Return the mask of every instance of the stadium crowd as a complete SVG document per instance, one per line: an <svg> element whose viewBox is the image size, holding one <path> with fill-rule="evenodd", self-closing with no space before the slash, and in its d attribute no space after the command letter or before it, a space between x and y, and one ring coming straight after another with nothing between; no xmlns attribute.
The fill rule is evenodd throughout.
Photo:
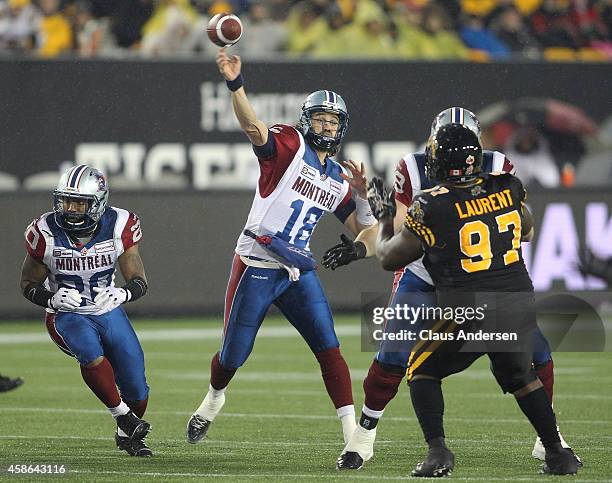
<svg viewBox="0 0 612 483"><path fill-rule="evenodd" d="M147 57L214 56L217 48L206 39L206 27L209 17L222 11L239 14L245 25L244 39L234 48L251 59L270 57L282 51L291 56L318 58L335 57L438 60L443 59L461 59L474 61L524 59L607 61L612 58L612 0L248 0L216 1L204 0L0 0L0 52L5 55L28 55L46 58L63 56L98 57Z"/></svg>

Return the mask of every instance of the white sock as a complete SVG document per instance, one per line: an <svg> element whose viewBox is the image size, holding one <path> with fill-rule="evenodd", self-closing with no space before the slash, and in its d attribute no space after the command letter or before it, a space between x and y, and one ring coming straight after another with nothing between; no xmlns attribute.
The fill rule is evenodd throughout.
<svg viewBox="0 0 612 483"><path fill-rule="evenodd" d="M364 404L362 408L362 413L371 418L375 418L378 419L382 418L384 412L384 408L383 410L373 410L368 407Z"/></svg>
<svg viewBox="0 0 612 483"><path fill-rule="evenodd" d="M204 399L198 408L195 413L201 416L206 420L213 421L225 403L225 394L226 388L219 390L214 389L210 384L209 389Z"/></svg>
<svg viewBox="0 0 612 483"><path fill-rule="evenodd" d="M130 410L130 409L122 400L119 405L116 407L112 408L108 408L113 417L116 418L123 415L127 414Z"/></svg>
<svg viewBox="0 0 612 483"><path fill-rule="evenodd" d="M343 435L344 443L347 444L351 437L357 426L355 419L355 412L354 405L347 405L337 409L337 414L340 419L342 426Z"/></svg>

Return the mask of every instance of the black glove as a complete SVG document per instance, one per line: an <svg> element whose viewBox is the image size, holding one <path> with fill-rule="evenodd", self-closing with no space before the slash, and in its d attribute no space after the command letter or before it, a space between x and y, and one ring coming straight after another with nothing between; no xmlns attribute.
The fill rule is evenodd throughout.
<svg viewBox="0 0 612 483"><path fill-rule="evenodd" d="M322 261L322 265L333 270L341 266L347 265L354 261L366 257L366 249L365 244L359 241L354 242L345 235L341 234L341 243L327 250L324 255Z"/></svg>
<svg viewBox="0 0 612 483"><path fill-rule="evenodd" d="M388 191L384 185L382 179L375 177L370 182L368 185L368 200L373 216L378 220L387 216L394 217L396 213L396 206L394 192L393 190Z"/></svg>
<svg viewBox="0 0 612 483"><path fill-rule="evenodd" d="M590 249L582 249L579 254L580 262L578 267L582 275L591 275L607 280L611 277L612 267L612 260L606 260L596 257Z"/></svg>

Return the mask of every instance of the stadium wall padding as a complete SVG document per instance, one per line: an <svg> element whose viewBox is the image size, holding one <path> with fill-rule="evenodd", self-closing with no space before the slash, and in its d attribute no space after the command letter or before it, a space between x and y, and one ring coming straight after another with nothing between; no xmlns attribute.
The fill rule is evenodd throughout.
<svg viewBox="0 0 612 483"><path fill-rule="evenodd" d="M0 89L3 93L0 114L0 189L42 188L50 182L31 176L59 170L63 162L90 162L110 175L125 178L114 182L113 187L186 188L246 188L255 173L248 167L252 153L233 116L229 94L214 62L187 62L79 60L0 60ZM369 162L375 171L389 175L399 156L426 140L433 116L446 107L461 105L478 113L502 101L514 101L520 98L556 99L580 108L598 124L612 114L609 93L612 63L474 63L340 62L250 62L244 58L245 87L259 117L267 123L296 123L300 107L307 93L323 88L335 90L345 98L351 118L343 155Z"/></svg>
<svg viewBox="0 0 612 483"><path fill-rule="evenodd" d="M129 314L152 316L215 314L221 317L226 285L236 239L242 228L250 208L253 193L242 191L217 191L199 192L193 190L184 192L111 192L110 204L132 210L140 216L144 235L140 247L151 289L145 298L127 306ZM612 193L608 191L554 190L530 194L528 199L536 220L536 239L526 254L534 284L541 290L568 290L603 289L598 280L581 278L575 266L577 247L586 240L598 253L612 255ZM26 227L33 218L51 209L51 193L22 192L0 194L4 233L0 240L0 259L3 267L0 279L0 319L41 316L42 309L33 305L22 297L19 287L20 269L25 253L23 234ZM362 292L389 292L394 274L382 271L374 258L333 271L319 268L319 274L333 309L337 311L359 311ZM341 226L334 216L327 215L313 234L312 251L319 261L325 249L339 242ZM122 283L120 274L116 283Z"/></svg>

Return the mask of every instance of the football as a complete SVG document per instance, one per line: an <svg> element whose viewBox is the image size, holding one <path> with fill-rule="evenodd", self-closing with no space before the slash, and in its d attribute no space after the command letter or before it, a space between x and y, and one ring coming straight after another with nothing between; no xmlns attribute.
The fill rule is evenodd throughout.
<svg viewBox="0 0 612 483"><path fill-rule="evenodd" d="M239 41L243 32L243 27L241 21L236 15L224 13L220 13L212 17L209 22L207 28L207 34L210 40L215 44L221 47L224 47L233 45Z"/></svg>

